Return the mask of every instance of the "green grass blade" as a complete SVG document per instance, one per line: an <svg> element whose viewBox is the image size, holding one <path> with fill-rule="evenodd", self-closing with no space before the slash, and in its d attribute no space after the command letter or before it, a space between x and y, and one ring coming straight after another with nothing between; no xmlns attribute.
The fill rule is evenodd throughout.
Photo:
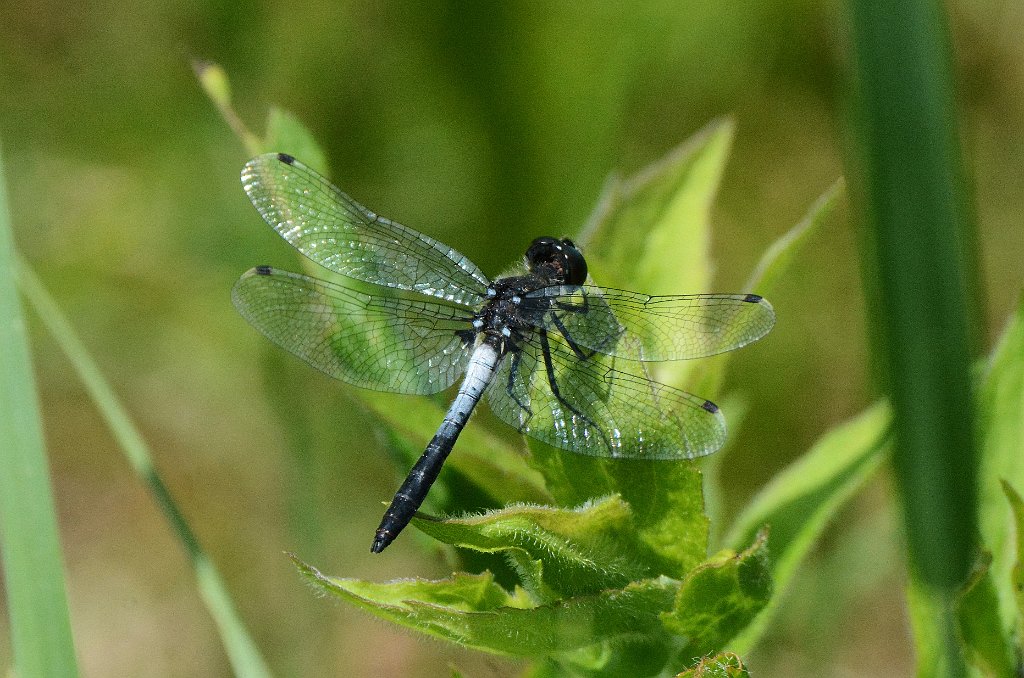
<svg viewBox="0 0 1024 678"><path fill-rule="evenodd" d="M39 407L25 323L17 292L14 270L15 253L2 164L0 164L0 469L0 545L11 626L11 636L16 674L28 677L70 677L78 674L64 583L64 575Z"/></svg>
<svg viewBox="0 0 1024 678"><path fill-rule="evenodd" d="M961 584L969 571L975 531L975 477L966 260L967 219L954 120L947 32L940 2L917 0L894 4L865 1L852 2L858 91L861 197L870 246L865 254L878 279L873 292L894 411L897 447L893 462L903 495L911 556L928 584L949 590Z"/></svg>
<svg viewBox="0 0 1024 678"><path fill-rule="evenodd" d="M203 551L198 541L156 470L148 446L96 364L64 315L30 268L22 261L17 261L18 283L49 332L64 352L114 435L139 478L147 485L187 552L196 577L199 591L218 628L236 676L255 678L268 678L271 674L235 609L224 583L212 562Z"/></svg>
<svg viewBox="0 0 1024 678"><path fill-rule="evenodd" d="M971 219L968 213L954 111L949 39L943 4L932 0L909 0L899 3L858 0L851 2L854 56L856 139L854 170L866 239L865 260L874 326L894 413L895 448L892 462L902 502L912 575L920 578L920 585L937 596L935 624L942 642L952 639L951 595L967 576L974 553L976 528L974 417L971 393L969 287L972 276ZM963 675L962 660L954 646L945 644L943 654L947 675Z"/></svg>

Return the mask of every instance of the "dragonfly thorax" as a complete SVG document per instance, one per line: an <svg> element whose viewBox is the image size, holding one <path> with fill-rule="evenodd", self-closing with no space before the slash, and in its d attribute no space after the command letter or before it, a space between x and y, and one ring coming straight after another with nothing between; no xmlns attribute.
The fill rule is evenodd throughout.
<svg viewBox="0 0 1024 678"><path fill-rule="evenodd" d="M531 298L526 296L531 292L554 283L532 272L525 275L503 277L493 281L488 293L488 299L475 315L472 324L477 333L481 333L492 339L496 345L513 348L532 333L535 326L540 324L539 318L547 309L549 305L544 300Z"/></svg>

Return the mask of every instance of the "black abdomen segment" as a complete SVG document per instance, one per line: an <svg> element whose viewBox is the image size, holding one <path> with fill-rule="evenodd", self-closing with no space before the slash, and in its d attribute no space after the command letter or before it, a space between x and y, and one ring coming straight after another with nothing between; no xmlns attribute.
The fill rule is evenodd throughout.
<svg viewBox="0 0 1024 678"><path fill-rule="evenodd" d="M374 553L381 553L409 523L435 481L448 455L451 451L466 421L450 421L446 418L396 493L377 530L370 551Z"/></svg>
<svg viewBox="0 0 1024 678"><path fill-rule="evenodd" d="M370 552L379 553L385 549L409 523L436 479L448 455L453 448L470 415L496 371L499 358L497 350L489 344L485 343L478 346L471 357L464 380L440 427L402 484L385 513L376 533Z"/></svg>

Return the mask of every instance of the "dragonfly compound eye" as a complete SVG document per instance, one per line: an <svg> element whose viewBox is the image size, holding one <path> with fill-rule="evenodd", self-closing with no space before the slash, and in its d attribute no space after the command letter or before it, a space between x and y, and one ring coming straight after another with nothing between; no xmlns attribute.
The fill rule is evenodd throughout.
<svg viewBox="0 0 1024 678"><path fill-rule="evenodd" d="M558 257L558 250L561 246L560 242L554 238L545 236L534 239L527 250L525 256L528 265L531 270L542 264L554 262Z"/></svg>
<svg viewBox="0 0 1024 678"><path fill-rule="evenodd" d="M564 239L561 244L561 252L565 263L564 270L565 283L571 285L582 285L586 280L588 271L585 259L580 251L570 239Z"/></svg>
<svg viewBox="0 0 1024 678"><path fill-rule="evenodd" d="M587 278L587 266L582 254L575 246L573 242L567 239L561 240L550 237L539 237L532 242L526 253L526 260L531 271L535 271L539 266L548 266L549 272L553 269L562 283L573 285L582 284Z"/></svg>

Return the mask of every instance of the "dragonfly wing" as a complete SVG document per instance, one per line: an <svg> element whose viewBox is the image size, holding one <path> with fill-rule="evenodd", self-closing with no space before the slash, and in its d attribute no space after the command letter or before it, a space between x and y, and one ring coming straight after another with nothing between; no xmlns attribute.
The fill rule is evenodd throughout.
<svg viewBox="0 0 1024 678"><path fill-rule="evenodd" d="M360 387L383 391L411 394L436 393L450 386L463 372L469 356L469 350L456 332L471 329L472 313L465 309L424 298L416 299L366 294L304 275L258 266L244 274L233 288L232 299L240 314L269 339L330 376Z"/></svg>
<svg viewBox="0 0 1024 678"><path fill-rule="evenodd" d="M545 309L544 313L533 313L544 328L562 333L579 347L638 361L659 361L698 358L730 351L755 341L767 334L775 323L775 312L768 301L755 294L707 294L655 296L589 285L577 286L555 286L540 289L527 295L527 301Z"/></svg>
<svg viewBox="0 0 1024 678"><path fill-rule="evenodd" d="M583 361L563 340L539 331L519 351L506 357L488 391L488 402L495 415L521 432L555 447L590 456L650 459L677 459L694 458L713 453L725 442L725 419L713 403L680 390L649 380L642 372L642 365L630 361L629 367L641 369L630 373L615 369L616 358L596 353ZM550 360L545 360L545 342Z"/></svg>
<svg viewBox="0 0 1024 678"><path fill-rule="evenodd" d="M478 303L485 295L489 281L476 265L459 252L423 234L379 216L356 202L313 170L286 154L265 154L250 160L243 168L241 178L246 193L263 218L284 238L305 256L334 272L378 285L412 291L467 305Z"/></svg>

